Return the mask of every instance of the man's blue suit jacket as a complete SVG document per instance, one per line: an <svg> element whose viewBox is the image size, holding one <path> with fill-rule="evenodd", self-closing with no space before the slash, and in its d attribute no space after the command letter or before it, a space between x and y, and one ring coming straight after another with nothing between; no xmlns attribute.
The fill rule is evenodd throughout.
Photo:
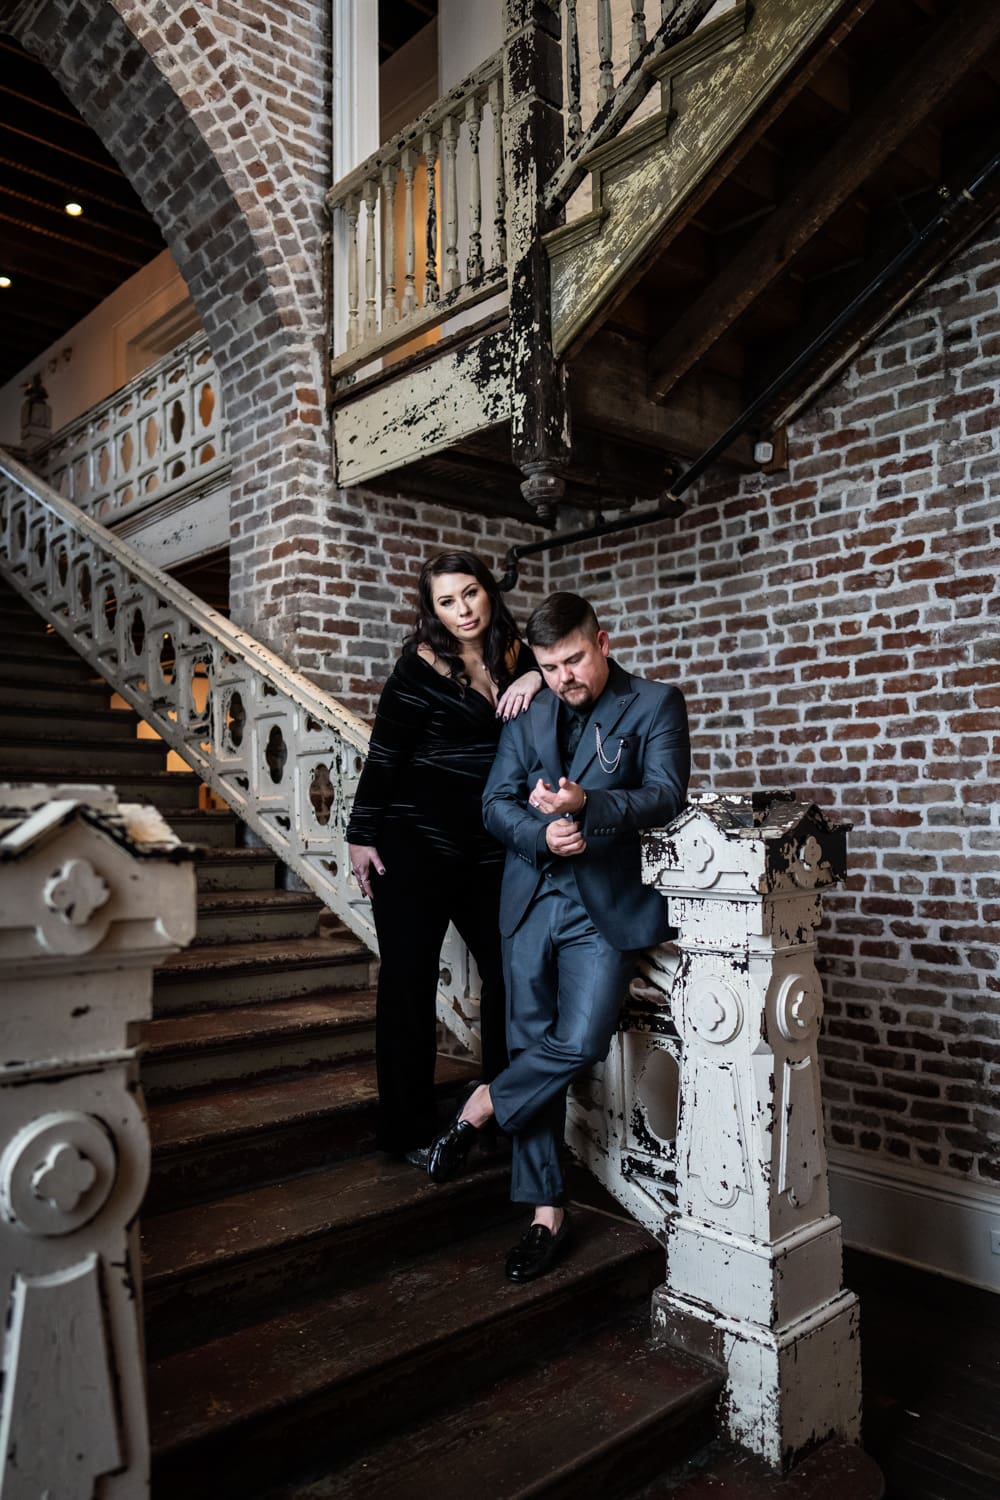
<svg viewBox="0 0 1000 1500"><path fill-rule="evenodd" d="M684 806L690 766L690 751L685 701L674 686L630 676L612 660L608 682L592 711L567 775L587 792L587 802L580 820L587 851L571 858L581 900L596 927L612 946L622 950L646 948L667 936L666 902L655 890L641 883L639 831L668 824ZM563 772L557 734L559 700L554 691L543 688L527 711L505 727L483 797L484 819L488 829L507 849L500 910L500 931L509 936L518 926L544 878L544 869L553 859L545 840L546 825L554 820L526 804L540 775L555 789ZM599 731L605 764L598 753L595 731Z"/></svg>

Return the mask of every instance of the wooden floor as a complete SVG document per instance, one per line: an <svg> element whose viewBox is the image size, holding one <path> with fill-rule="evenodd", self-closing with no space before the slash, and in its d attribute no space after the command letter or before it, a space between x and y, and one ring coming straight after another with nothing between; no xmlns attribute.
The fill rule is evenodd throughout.
<svg viewBox="0 0 1000 1500"><path fill-rule="evenodd" d="M845 1252L845 1283L861 1298L864 1423L864 1444L887 1476L886 1500L1000 1500L1000 1295L857 1252Z"/></svg>

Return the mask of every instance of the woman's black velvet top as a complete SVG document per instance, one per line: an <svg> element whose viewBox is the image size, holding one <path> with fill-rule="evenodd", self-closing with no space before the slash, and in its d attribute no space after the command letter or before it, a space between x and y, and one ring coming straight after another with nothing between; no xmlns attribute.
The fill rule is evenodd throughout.
<svg viewBox="0 0 1000 1500"><path fill-rule="evenodd" d="M381 694L365 766L361 774L346 834L349 843L378 846L383 834L416 839L440 857L492 863L504 859L504 849L484 830L480 802L503 726L492 704L479 692L443 675L411 649L398 660ZM515 676L537 668L532 652L521 644Z"/></svg>

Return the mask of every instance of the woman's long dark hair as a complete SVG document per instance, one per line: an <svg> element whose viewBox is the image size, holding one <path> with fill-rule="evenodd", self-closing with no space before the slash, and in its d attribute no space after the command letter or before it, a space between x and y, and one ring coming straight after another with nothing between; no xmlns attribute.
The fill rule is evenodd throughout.
<svg viewBox="0 0 1000 1500"><path fill-rule="evenodd" d="M445 574L471 575L483 587L490 601L491 618L484 642L484 664L489 675L502 692L513 676L509 663L511 648L519 639L519 632L500 592L497 581L485 563L473 552L457 551L438 555L428 560L421 569L418 587L418 617L415 629L404 643L404 649L412 651L422 644L429 646L438 658L446 662L452 678L466 686L470 682L463 664L458 641L435 614L432 593L432 580Z"/></svg>

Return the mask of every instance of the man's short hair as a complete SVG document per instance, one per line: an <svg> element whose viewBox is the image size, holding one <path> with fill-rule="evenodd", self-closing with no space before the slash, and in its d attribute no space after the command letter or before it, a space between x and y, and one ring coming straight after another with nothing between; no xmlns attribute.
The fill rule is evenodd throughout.
<svg viewBox="0 0 1000 1500"><path fill-rule="evenodd" d="M524 636L530 646L551 647L577 631L581 631L595 639L600 628L594 609L587 600L576 594L568 592L557 592L550 595L528 618Z"/></svg>

